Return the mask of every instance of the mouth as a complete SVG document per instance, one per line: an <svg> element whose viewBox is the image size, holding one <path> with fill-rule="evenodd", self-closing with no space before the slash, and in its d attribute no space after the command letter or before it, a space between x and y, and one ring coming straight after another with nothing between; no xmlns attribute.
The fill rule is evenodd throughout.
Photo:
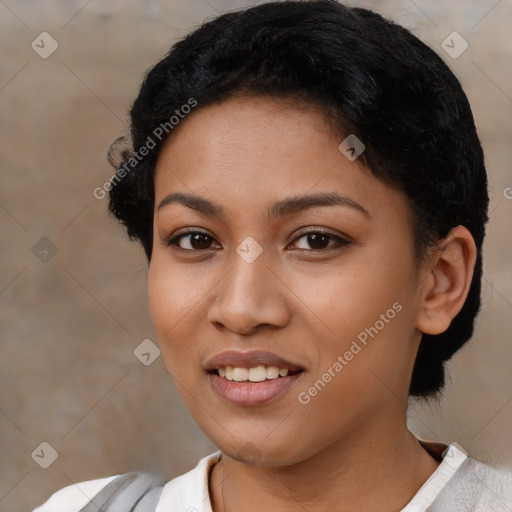
<svg viewBox="0 0 512 512"><path fill-rule="evenodd" d="M211 387L224 400L239 406L255 406L265 404L276 399L289 391L305 372L305 368L278 355L264 350L253 350L245 352L234 350L227 350L216 355L207 362L204 367Z"/></svg>
<svg viewBox="0 0 512 512"><path fill-rule="evenodd" d="M241 407L249 407L262 406L274 401L286 395L303 375L306 370L291 370L271 366L267 367L262 365L249 368L228 366L207 372L209 383L214 392L226 402Z"/></svg>

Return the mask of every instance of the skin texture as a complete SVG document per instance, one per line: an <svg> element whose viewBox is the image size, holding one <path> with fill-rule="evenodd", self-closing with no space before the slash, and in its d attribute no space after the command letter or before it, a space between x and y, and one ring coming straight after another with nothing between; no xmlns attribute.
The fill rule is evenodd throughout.
<svg viewBox="0 0 512 512"><path fill-rule="evenodd" d="M211 473L210 492L214 512L277 510L284 511L389 511L402 509L439 465L407 429L406 416L409 383L422 332L437 334L444 331L461 308L469 290L475 258L475 245L469 232L459 225L417 267L414 257L410 208L404 196L373 177L357 160L351 162L337 149L341 141L330 131L322 115L313 108L296 110L283 100L239 97L193 111L173 132L159 157L155 177L154 247L147 280L151 316L167 369L196 423L224 454ZM290 391L268 403L253 407L239 407L224 400L211 387L204 365L209 358L225 349L266 349L306 369ZM375 324L396 302L403 307L308 404L299 403L298 394L309 389L365 329ZM285 197L334 191L364 206L370 217L347 205L314 207L273 220L266 215L269 205ZM207 216L175 202L157 210L163 198L174 192L200 195L224 207L226 219ZM250 235L264 251L249 265L235 249ZM182 238L178 246L168 246L164 239L194 227L212 237L195 243L190 235ZM352 242L339 247L332 238L315 243L303 233L323 229Z"/></svg>

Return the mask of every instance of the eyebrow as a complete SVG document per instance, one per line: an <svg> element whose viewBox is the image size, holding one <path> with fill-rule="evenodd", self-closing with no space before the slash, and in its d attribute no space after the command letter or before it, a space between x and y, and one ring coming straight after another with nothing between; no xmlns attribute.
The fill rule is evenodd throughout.
<svg viewBox="0 0 512 512"><path fill-rule="evenodd" d="M336 193L329 192L289 197L279 201L270 206L268 210L268 216L271 218L279 218L295 213L315 207L328 206L342 206L351 208L358 211L367 217L371 218L369 211L359 203L348 197L340 195ZM173 203L177 203L192 209L208 216L218 217L223 219L227 216L225 210L219 205L205 198L194 195L182 193L171 193L164 198L160 203L157 211Z"/></svg>

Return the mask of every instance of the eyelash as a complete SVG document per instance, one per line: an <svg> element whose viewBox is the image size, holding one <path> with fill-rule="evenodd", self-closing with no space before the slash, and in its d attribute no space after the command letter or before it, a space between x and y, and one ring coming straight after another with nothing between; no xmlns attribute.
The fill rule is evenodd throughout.
<svg viewBox="0 0 512 512"><path fill-rule="evenodd" d="M322 252L326 252L335 248L342 248L340 247L351 245L352 242L330 232L318 229L305 232L300 234L292 243L296 242L302 238L312 234L320 234L328 237L336 242L333 246L322 249L298 249L304 251L317 253ZM210 248L202 250L188 249L183 249L176 245L183 238L190 235L199 234L203 235L214 240L209 234L202 231L194 230L190 230L173 237L169 237L163 240L166 246L176 246L177 249L187 252L198 252L209 251Z"/></svg>

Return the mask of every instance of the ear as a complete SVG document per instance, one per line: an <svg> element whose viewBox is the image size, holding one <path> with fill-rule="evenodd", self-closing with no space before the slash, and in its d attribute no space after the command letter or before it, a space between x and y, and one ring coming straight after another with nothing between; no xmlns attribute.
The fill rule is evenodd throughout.
<svg viewBox="0 0 512 512"><path fill-rule="evenodd" d="M451 230L447 236L437 244L426 261L427 269L427 276L422 281L420 293L420 304L416 327L420 332L433 335L440 334L448 329L452 320L462 308L468 294L473 274L476 257L476 245L470 232L464 227L460 225Z"/></svg>

